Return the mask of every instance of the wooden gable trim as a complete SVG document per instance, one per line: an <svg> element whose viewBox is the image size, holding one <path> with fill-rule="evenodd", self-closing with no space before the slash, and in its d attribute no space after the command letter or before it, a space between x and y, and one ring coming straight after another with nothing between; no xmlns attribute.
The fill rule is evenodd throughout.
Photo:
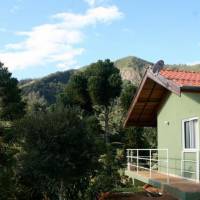
<svg viewBox="0 0 200 200"><path fill-rule="evenodd" d="M146 101L142 111L139 116L137 120L139 121L143 114L146 108L152 94L155 87L156 87L156 83L155 82L148 97L147 101Z"/></svg>
<svg viewBox="0 0 200 200"><path fill-rule="evenodd" d="M150 79L154 80L154 81L170 91L174 93L179 96L180 96L181 92L181 90L179 86L172 81L167 79L161 75L159 74L156 75L154 74L149 70L148 69L147 75Z"/></svg>
<svg viewBox="0 0 200 200"><path fill-rule="evenodd" d="M139 87L135 97L133 99L128 111L128 113L124 123L124 127L126 127L128 123L128 121L131 115L132 111L135 106L137 102L144 85L145 84L147 79L149 78L165 88L170 91L174 93L179 96L181 95L181 91L180 87L175 84L175 83L167 79L161 75L160 74L156 74L156 75L151 72L151 70L146 70L146 71Z"/></svg>
<svg viewBox="0 0 200 200"><path fill-rule="evenodd" d="M134 97L128 110L128 113L124 123L124 126L125 128L128 122L129 117L130 118L132 111L139 97L139 93L140 94L147 79L147 72L145 72L145 74L139 87L136 93L136 96Z"/></svg>

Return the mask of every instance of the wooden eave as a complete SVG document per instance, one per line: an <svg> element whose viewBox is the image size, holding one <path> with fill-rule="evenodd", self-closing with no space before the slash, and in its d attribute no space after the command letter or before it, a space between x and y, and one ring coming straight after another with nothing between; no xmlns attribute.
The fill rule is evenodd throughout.
<svg viewBox="0 0 200 200"><path fill-rule="evenodd" d="M159 74L154 74L150 71L152 70L147 70L144 76L136 94L136 95L131 104L124 124L125 127L129 126L146 127L156 127L157 125L157 112L159 108L160 108L163 101L169 92L172 92L180 96L181 88L173 82L167 79Z"/></svg>

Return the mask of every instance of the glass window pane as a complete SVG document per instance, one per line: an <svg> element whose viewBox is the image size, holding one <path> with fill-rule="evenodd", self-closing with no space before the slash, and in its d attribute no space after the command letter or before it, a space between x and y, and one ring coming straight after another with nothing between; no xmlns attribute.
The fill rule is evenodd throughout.
<svg viewBox="0 0 200 200"><path fill-rule="evenodd" d="M184 128L185 142L185 148L190 148L190 133L189 122L188 121L184 123Z"/></svg>
<svg viewBox="0 0 200 200"><path fill-rule="evenodd" d="M190 120L192 121L188 121L184 122L184 142L185 148L189 149L194 148L196 148L196 139L197 129L197 125L198 121L196 120Z"/></svg>

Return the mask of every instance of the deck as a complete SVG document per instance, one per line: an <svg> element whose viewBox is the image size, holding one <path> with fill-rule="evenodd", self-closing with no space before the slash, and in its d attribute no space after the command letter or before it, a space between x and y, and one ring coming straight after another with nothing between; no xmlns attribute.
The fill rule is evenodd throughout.
<svg viewBox="0 0 200 200"><path fill-rule="evenodd" d="M161 189L166 192L168 192L177 198L183 200L200 200L200 184L193 181L190 181L182 178L170 176L157 172L152 171L151 174L151 178L150 176L150 172L145 170L139 170L138 173L134 170L125 170L125 174L132 178L148 184L152 185Z"/></svg>

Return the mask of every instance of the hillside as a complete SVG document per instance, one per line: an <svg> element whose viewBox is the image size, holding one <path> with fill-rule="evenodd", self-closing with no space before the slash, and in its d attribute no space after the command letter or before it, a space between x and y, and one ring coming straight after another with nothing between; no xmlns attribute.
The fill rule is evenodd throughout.
<svg viewBox="0 0 200 200"><path fill-rule="evenodd" d="M47 101L50 104L55 102L57 94L61 92L62 91L65 84L67 84L68 81L70 77L74 72L74 70L70 70L62 72L57 72L44 77L39 79L29 79L23 80L19 82L19 86L22 91L22 95L25 97L30 93L35 92L35 93L39 92L40 96L43 96Z"/></svg>
<svg viewBox="0 0 200 200"><path fill-rule="evenodd" d="M29 93L34 92L39 92L39 94L45 98L50 104L55 102L57 94L58 94L62 91L64 86L68 81L70 77L75 71L76 70L69 70L67 71L54 73L39 79L28 79L20 81L19 85L22 90L22 92L23 96L27 96ZM129 56L115 61L115 66L120 70L122 77L123 80L129 80L133 82L134 84L138 84L140 81L146 68L150 65L154 64L152 63L144 60L133 56ZM198 65L191 65L193 66L185 65L166 65L166 67L174 68L179 69L187 69L189 68L193 70L200 70L200 64L196 64Z"/></svg>
<svg viewBox="0 0 200 200"><path fill-rule="evenodd" d="M138 84L140 81L143 75L145 70L148 66L154 64L152 63L139 58L131 56L129 56L115 61L115 65L120 71L121 75L124 81L125 80L129 80L136 84Z"/></svg>

